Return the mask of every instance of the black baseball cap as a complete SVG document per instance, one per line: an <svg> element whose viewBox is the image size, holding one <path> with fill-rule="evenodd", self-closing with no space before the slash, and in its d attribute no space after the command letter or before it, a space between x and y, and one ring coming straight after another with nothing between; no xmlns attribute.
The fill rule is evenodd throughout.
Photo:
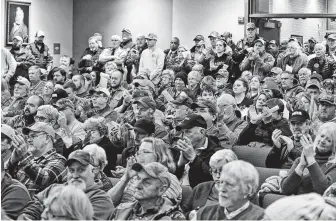
<svg viewBox="0 0 336 221"><path fill-rule="evenodd" d="M298 122L302 123L305 122L305 121L310 119L310 117L306 110L302 110L298 109L300 110L294 110L290 116L289 119L290 122Z"/></svg>
<svg viewBox="0 0 336 221"><path fill-rule="evenodd" d="M54 91L51 96L51 104L54 105L55 105L57 101L63 98L67 98L68 96L67 92L65 90L61 89L58 89Z"/></svg>
<svg viewBox="0 0 336 221"><path fill-rule="evenodd" d="M176 126L176 130L179 131L183 129L190 129L194 127L201 127L205 129L207 129L207 124L205 120L202 116L195 114L191 114L180 124Z"/></svg>
<svg viewBox="0 0 336 221"><path fill-rule="evenodd" d="M153 121L149 119L143 118L140 119L136 121L134 126L133 129L141 134L153 134L155 131L155 125Z"/></svg>

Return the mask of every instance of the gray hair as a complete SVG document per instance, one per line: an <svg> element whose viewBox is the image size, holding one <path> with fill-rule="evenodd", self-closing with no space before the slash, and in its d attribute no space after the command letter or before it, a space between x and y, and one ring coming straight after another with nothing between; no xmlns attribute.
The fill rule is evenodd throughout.
<svg viewBox="0 0 336 221"><path fill-rule="evenodd" d="M228 163L235 160L238 160L238 158L234 152L232 150L228 149L222 149L217 151L212 155L210 159L209 164L218 164L220 162L225 161L225 163Z"/></svg>
<svg viewBox="0 0 336 221"><path fill-rule="evenodd" d="M303 72L309 75L310 77L311 75L311 70L307 68L304 67L302 68L298 71L298 73Z"/></svg>
<svg viewBox="0 0 336 221"><path fill-rule="evenodd" d="M97 36L91 36L88 40L89 43L92 39L93 40L97 43L98 43L98 39Z"/></svg>
<svg viewBox="0 0 336 221"><path fill-rule="evenodd" d="M334 163L336 163L336 123L332 122L328 122L323 124L319 127L319 129L317 135L318 135L325 131L331 135L332 145L332 153L329 159L329 162ZM315 147L315 141L314 143L314 149Z"/></svg>
<svg viewBox="0 0 336 221"><path fill-rule="evenodd" d="M240 160L236 160L228 163L224 165L222 170L222 174L225 173L229 174L237 178L239 181L241 185L243 192L247 195L248 199L252 199L257 192L257 191L259 184L259 174L257 170L252 164L245 161Z"/></svg>
<svg viewBox="0 0 336 221"><path fill-rule="evenodd" d="M53 204L56 204L58 214L65 216L74 220L92 220L94 213L92 205L87 195L81 190L73 186L69 185L68 186L64 186L54 193L49 195L47 199L44 201L45 207L49 207Z"/></svg>
<svg viewBox="0 0 336 221"><path fill-rule="evenodd" d="M49 122L53 121L57 122L58 116L59 113L57 109L50 105L43 105L39 107L38 107L37 111L39 111L45 114L48 118L48 120Z"/></svg>
<svg viewBox="0 0 336 221"><path fill-rule="evenodd" d="M83 151L88 152L93 159L94 160L94 164L98 166L101 171L105 168L108 163L106 153L104 149L96 144L92 144L85 146L83 149Z"/></svg>
<svg viewBox="0 0 336 221"><path fill-rule="evenodd" d="M97 130L98 130L101 136L107 135L108 133L108 127L106 126L106 122L105 118L101 117L91 117L91 118L86 119L83 125L84 130L92 129Z"/></svg>
<svg viewBox="0 0 336 221"><path fill-rule="evenodd" d="M322 47L323 51L326 51L326 46L325 45L321 43L317 43L314 47L314 49L318 47Z"/></svg>

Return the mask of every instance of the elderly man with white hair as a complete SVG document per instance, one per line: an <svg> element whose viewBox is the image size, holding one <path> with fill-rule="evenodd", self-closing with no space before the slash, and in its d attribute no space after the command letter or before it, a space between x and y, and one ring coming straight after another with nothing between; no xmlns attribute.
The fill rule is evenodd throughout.
<svg viewBox="0 0 336 221"><path fill-rule="evenodd" d="M261 220L264 215L264 210L250 202L250 201L257 192L259 181L259 174L255 167L251 164L244 161L238 160L227 163L223 166L221 174L218 192L219 192L219 204L210 205L202 208L197 212L197 220L225 220L229 219L236 220Z"/></svg>
<svg viewBox="0 0 336 221"><path fill-rule="evenodd" d="M188 83L187 88L190 90L192 97L191 97L195 102L197 98L201 93L200 85L202 78L202 76L200 72L196 71L191 71L188 75Z"/></svg>
<svg viewBox="0 0 336 221"><path fill-rule="evenodd" d="M122 38L121 37L117 35L113 35L112 37L111 35L111 47L109 48L104 49L102 53L100 54L99 58L99 62L103 63L104 64L109 61L113 61L114 62L118 65L122 65L124 62L127 55L127 52L120 47L122 40Z"/></svg>
<svg viewBox="0 0 336 221"><path fill-rule="evenodd" d="M183 201L181 207L185 213L189 213L189 219L193 218L192 217L199 208L210 205L217 204L218 202L218 190L220 186L220 178L222 170L222 167L226 164L230 162L238 159L236 155L232 150L228 149L219 150L212 155L209 162L210 167L210 171L214 181L210 181L201 183L194 188L191 194L186 201Z"/></svg>

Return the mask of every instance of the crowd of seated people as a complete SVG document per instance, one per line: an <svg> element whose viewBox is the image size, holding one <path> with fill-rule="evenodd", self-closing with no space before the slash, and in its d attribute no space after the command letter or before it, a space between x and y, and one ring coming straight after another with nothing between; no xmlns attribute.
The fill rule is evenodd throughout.
<svg viewBox="0 0 336 221"><path fill-rule="evenodd" d="M257 34L255 23L247 23L246 36L234 44L230 31L212 31L207 38L196 32L193 48L189 48L177 37L173 37L168 48L159 48L160 33L151 33L134 37L132 31L126 28L112 36L108 45L102 45L102 34L95 33L88 37L88 44L78 62L63 54L57 67L48 47L44 42L44 31L37 31L34 41L24 47L21 36L14 36L11 50L2 48L1 99L1 218L5 220L49 220L53 219L74 220L227 220L275 220L279 219L336 220L336 34L327 34L320 43L312 37L303 45L295 38L268 41Z"/></svg>

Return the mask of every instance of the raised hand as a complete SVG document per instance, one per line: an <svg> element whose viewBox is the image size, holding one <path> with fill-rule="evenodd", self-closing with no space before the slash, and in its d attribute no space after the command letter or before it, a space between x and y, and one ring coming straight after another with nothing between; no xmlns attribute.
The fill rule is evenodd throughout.
<svg viewBox="0 0 336 221"><path fill-rule="evenodd" d="M272 139L273 143L278 149L281 148L281 144L280 140L282 131L278 129L275 129L272 134Z"/></svg>

